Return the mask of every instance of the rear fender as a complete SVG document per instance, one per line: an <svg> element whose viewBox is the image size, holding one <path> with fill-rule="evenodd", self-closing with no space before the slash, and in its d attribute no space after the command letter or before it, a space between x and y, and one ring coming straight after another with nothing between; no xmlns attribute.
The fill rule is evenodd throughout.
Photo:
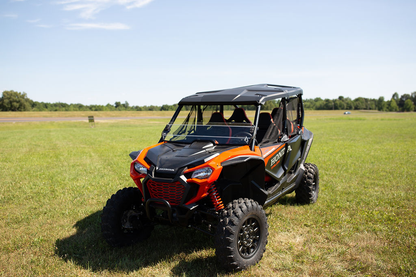
<svg viewBox="0 0 416 277"><path fill-rule="evenodd" d="M267 193L265 190L264 177L265 179L265 166L264 161L261 157L251 156L241 156L221 163L222 171L217 183L217 187L221 196L223 203L226 204L238 198L249 198L255 200L261 205L263 205L267 198Z"/></svg>
<svg viewBox="0 0 416 277"><path fill-rule="evenodd" d="M313 140L313 133L305 128L303 126L302 137L302 142L303 146L302 149L303 149L301 157L301 164L305 164L303 163L305 162L311 147Z"/></svg>

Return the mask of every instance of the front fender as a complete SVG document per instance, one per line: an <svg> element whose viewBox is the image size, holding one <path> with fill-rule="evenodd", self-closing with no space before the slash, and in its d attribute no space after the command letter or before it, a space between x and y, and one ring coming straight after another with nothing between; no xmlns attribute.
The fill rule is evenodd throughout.
<svg viewBox="0 0 416 277"><path fill-rule="evenodd" d="M264 161L261 157L251 156L241 156L226 161L221 164L223 168L220 176L216 184L224 204L226 204L238 198L248 198L257 201L260 205L264 204L267 198L267 193L265 190L264 177L265 179L265 166Z"/></svg>

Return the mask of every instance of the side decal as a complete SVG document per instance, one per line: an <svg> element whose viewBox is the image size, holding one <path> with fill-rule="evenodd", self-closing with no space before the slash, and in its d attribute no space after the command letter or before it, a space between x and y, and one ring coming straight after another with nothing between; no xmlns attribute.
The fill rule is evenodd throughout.
<svg viewBox="0 0 416 277"><path fill-rule="evenodd" d="M279 164L280 160L283 156L285 152L285 148L283 148L278 152L277 153L277 154L271 158L270 167L272 169L277 165Z"/></svg>

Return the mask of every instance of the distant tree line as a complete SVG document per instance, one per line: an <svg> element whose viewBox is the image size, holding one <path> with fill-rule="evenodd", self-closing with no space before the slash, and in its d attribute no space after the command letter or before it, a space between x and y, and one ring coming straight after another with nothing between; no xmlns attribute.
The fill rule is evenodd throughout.
<svg viewBox="0 0 416 277"><path fill-rule="evenodd" d="M177 109L177 104L170 105L166 104L159 106L152 105L148 106L131 106L126 100L124 103L116 102L114 104L100 105L69 104L59 102L55 103L51 103L34 101L28 98L26 93L10 90L8 91L3 91L0 101L0 111L173 111ZM416 91L409 94L400 95L396 92L392 95L391 99L386 101L383 96L375 99L360 97L353 99L346 97L340 96L336 99L324 99L320 98L310 99L304 99L304 108L308 110L367 110L390 111L415 111L416 95ZM263 109L267 110L271 110L279 105L279 101L269 101L264 105ZM251 109L254 107L248 106L243 108Z"/></svg>
<svg viewBox="0 0 416 277"><path fill-rule="evenodd" d="M170 105L166 105L158 106L154 105L146 106L131 106L126 100L124 103L116 102L114 104L100 105L85 105L78 103L74 104L70 104L59 102L53 103L33 101L27 97L27 94L11 90L9 91L4 91L0 100L0 111L172 111L176 110L178 104Z"/></svg>
<svg viewBox="0 0 416 277"><path fill-rule="evenodd" d="M416 91L410 94L404 94L400 96L396 91L393 95L390 100L385 101L384 97L380 97L377 99L373 99L361 97L356 98L352 100L351 98L344 98L343 96L339 96L338 99L320 99L322 98L308 99L304 100L304 108L311 110L367 110L390 111L415 111L416 95Z"/></svg>

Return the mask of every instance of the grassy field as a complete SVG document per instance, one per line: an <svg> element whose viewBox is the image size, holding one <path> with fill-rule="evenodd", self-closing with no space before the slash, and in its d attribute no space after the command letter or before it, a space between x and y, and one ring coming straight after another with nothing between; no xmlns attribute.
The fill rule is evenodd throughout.
<svg viewBox="0 0 416 277"><path fill-rule="evenodd" d="M7 118L38 117L86 117L90 116L101 117L143 117L152 116L159 117L164 116L171 117L173 113L172 111L76 111L72 112L68 111L68 112L53 111L51 112L0 112L0 118Z"/></svg>
<svg viewBox="0 0 416 277"><path fill-rule="evenodd" d="M154 119L98 122L93 129L85 122L56 122L0 123L0 276L398 276L416 276L416 113L378 113L354 112L349 116L331 112L308 112L305 124L316 136L307 161L319 165L321 194L316 205L297 206L293 195L286 196L266 211L270 228L267 249L260 263L246 271L233 274L225 272L217 264L212 239L194 230L157 226L149 241L121 249L112 249L102 240L99 227L101 210L108 198L120 188L134 185L129 176L130 152L155 143L168 119Z"/></svg>
<svg viewBox="0 0 416 277"><path fill-rule="evenodd" d="M166 117L170 118L173 114L173 111L97 111L90 112L92 111L84 111L62 112L58 111L48 112L8 112L0 111L0 118L25 118L29 117L34 118L69 117L84 117L87 119L88 116L103 117ZM344 111L308 111L308 115L338 115ZM252 118L254 117L254 111L247 111L247 115ZM231 115L231 111L225 111L225 115L226 117ZM372 111L368 111L368 113L375 113ZM186 113L183 115L187 115Z"/></svg>

